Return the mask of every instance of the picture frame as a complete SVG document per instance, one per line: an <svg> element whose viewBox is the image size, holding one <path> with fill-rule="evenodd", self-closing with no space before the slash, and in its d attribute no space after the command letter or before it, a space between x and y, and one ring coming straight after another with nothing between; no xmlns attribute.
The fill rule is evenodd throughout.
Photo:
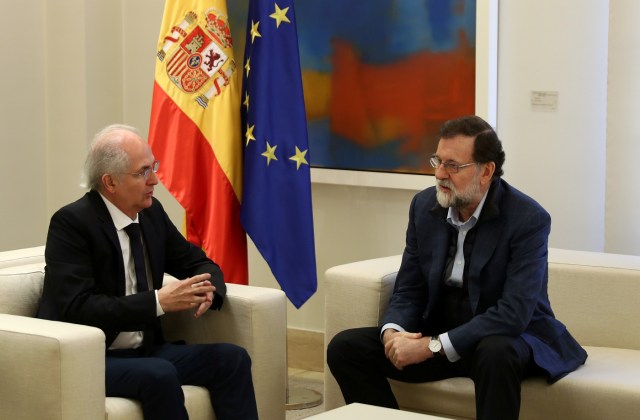
<svg viewBox="0 0 640 420"><path fill-rule="evenodd" d="M483 118L494 127L496 126L497 112L497 58L498 0L476 0L476 25L475 108L475 114ZM398 189L419 190L434 185L434 175L370 171L366 170L332 169L311 166L311 180L313 184L330 184L369 187Z"/></svg>

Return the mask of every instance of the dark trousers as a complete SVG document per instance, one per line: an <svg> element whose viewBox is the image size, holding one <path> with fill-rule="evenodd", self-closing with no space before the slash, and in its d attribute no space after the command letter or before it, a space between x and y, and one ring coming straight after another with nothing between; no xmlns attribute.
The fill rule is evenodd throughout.
<svg viewBox="0 0 640 420"><path fill-rule="evenodd" d="M479 343L471 358L452 363L444 356L435 357L418 364L408 366L401 370L396 369L386 357L380 338L380 329L376 327L346 330L336 335L328 345L327 354L327 362L332 373L338 383L347 404L355 402L398 409L398 404L386 378L413 383L429 382L454 377L470 377L474 382L475 386L477 418L485 420L502 420L517 419L519 415L521 382L524 377L540 373L533 362L529 346L522 339L502 336L488 336Z"/></svg>
<svg viewBox="0 0 640 420"><path fill-rule="evenodd" d="M251 373L251 361L249 355L243 348L230 344L180 345L166 343L154 348L149 356L143 357L137 350L122 350L108 351L106 358L106 396L132 398L140 401L145 419L154 420L171 420L188 419L181 385L194 385L206 387L209 392L213 409L218 420L237 419L258 419L255 397Z"/></svg>

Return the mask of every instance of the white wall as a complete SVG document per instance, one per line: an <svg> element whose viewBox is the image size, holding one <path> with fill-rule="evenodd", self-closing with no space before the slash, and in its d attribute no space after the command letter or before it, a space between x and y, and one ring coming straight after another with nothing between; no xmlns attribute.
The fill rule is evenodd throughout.
<svg viewBox="0 0 640 420"><path fill-rule="evenodd" d="M25 0L20 2L6 1L1 2L0 23L3 36L3 57L0 69L0 79L3 85L0 100L0 224L0 249L20 248L43 242L47 225L46 190L46 180L45 77L45 50L43 46L45 20L42 0Z"/></svg>
<svg viewBox="0 0 640 420"><path fill-rule="evenodd" d="M606 194L605 199L606 219L606 251L640 255L640 225L637 214L640 207L640 183L637 169L640 156L640 125L639 121L640 99L640 26L637 21L640 16L640 2L633 0L611 0L609 44L609 74L606 167Z"/></svg>
<svg viewBox="0 0 640 420"><path fill-rule="evenodd" d="M499 6L498 99L497 128L507 152L506 180L537 199L551 212L553 222L550 246L576 249L638 254L640 224L632 215L640 196L640 185L634 181L633 170L639 150L637 114L640 85L635 79L640 69L640 54L636 40L640 38L634 25L640 9L635 0L502 0ZM146 134L148 126L156 44L163 6L158 0L21 0L0 0L0 20L5 34L5 53L12 65L0 66L0 78L5 82L0 107L0 219L2 223L0 250L44 244L49 217L56 209L80 196L79 175L90 136L106 123L121 121L137 126ZM312 190L320 291L300 310L288 309L289 326L323 331L323 274L332 265L402 252L409 203L415 191L314 183ZM249 252L251 284L272 287L278 286L252 245ZM531 90L558 91L559 105L557 111L533 111L529 104ZM166 191L159 187L157 193L177 225L183 223L180 207ZM609 36L609 6L611 10L611 31ZM425 186L433 182L426 176Z"/></svg>
<svg viewBox="0 0 640 420"><path fill-rule="evenodd" d="M46 176L46 200L47 218L60 207L80 197L86 191L80 187L80 182L86 149L94 133L109 123L122 120L122 76L123 72L121 55L122 34L120 2L76 0L44 1L45 21L45 36L42 44L33 47L41 49L46 53L46 73L45 77L46 107L44 114L46 125L46 151L47 155ZM46 229L40 243L44 243Z"/></svg>
<svg viewBox="0 0 640 420"><path fill-rule="evenodd" d="M506 153L505 179L536 199L550 212L552 219L551 245L555 247L599 251L604 250L604 180L606 139L607 57L608 1L599 0L539 0L535 1L502 1L500 5L498 89L498 133L503 140ZM557 91L559 96L558 107L555 111L533 111L530 103L531 91Z"/></svg>

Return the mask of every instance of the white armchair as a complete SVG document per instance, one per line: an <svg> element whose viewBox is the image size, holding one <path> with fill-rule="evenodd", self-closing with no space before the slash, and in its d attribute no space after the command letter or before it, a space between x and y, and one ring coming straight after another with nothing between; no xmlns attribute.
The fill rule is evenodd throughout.
<svg viewBox="0 0 640 420"><path fill-rule="evenodd" d="M640 337L637 326L640 320L640 256L621 255L550 248L548 293L555 313L587 351L589 355L585 364L552 385L548 385L543 377L528 378L523 382L520 420L578 419L583 420L618 419L638 419L640 409ZM327 343L339 332L349 328L378 325L387 307L401 261L401 254L345 264L327 269L325 276L325 356ZM401 408L410 411L458 419L475 419L475 395L473 383L470 378L451 378L445 380L416 384L389 380ZM325 361L324 386L325 409L329 410L346 404L339 388Z"/></svg>
<svg viewBox="0 0 640 420"><path fill-rule="evenodd" d="M0 253L0 418L5 419L122 419L143 419L139 402L130 399L105 397L104 374L104 359L105 345L103 332L97 328L34 318L42 290L44 275L44 246ZM221 311L210 311L197 320L185 312L164 315L162 321L165 334L168 340L184 339L189 343L230 342L244 347L251 356L254 385L260 419L281 420L285 418L286 380L286 301L282 290L229 284L225 303ZM191 419L215 419L207 389L194 386L183 386L187 410Z"/></svg>

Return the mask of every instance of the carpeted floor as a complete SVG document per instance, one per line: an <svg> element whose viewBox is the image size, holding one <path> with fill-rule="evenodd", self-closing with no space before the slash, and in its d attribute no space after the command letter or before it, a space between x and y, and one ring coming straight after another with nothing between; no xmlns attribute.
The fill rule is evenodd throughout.
<svg viewBox="0 0 640 420"><path fill-rule="evenodd" d="M304 397L309 395L313 397L323 393L323 373L293 369L289 369L289 375L288 384L291 396L290 403L298 403L294 397L300 396ZM286 420L293 420L304 419L313 415L318 414L324 411L324 402L322 401L318 406L301 409L288 409L286 412Z"/></svg>

